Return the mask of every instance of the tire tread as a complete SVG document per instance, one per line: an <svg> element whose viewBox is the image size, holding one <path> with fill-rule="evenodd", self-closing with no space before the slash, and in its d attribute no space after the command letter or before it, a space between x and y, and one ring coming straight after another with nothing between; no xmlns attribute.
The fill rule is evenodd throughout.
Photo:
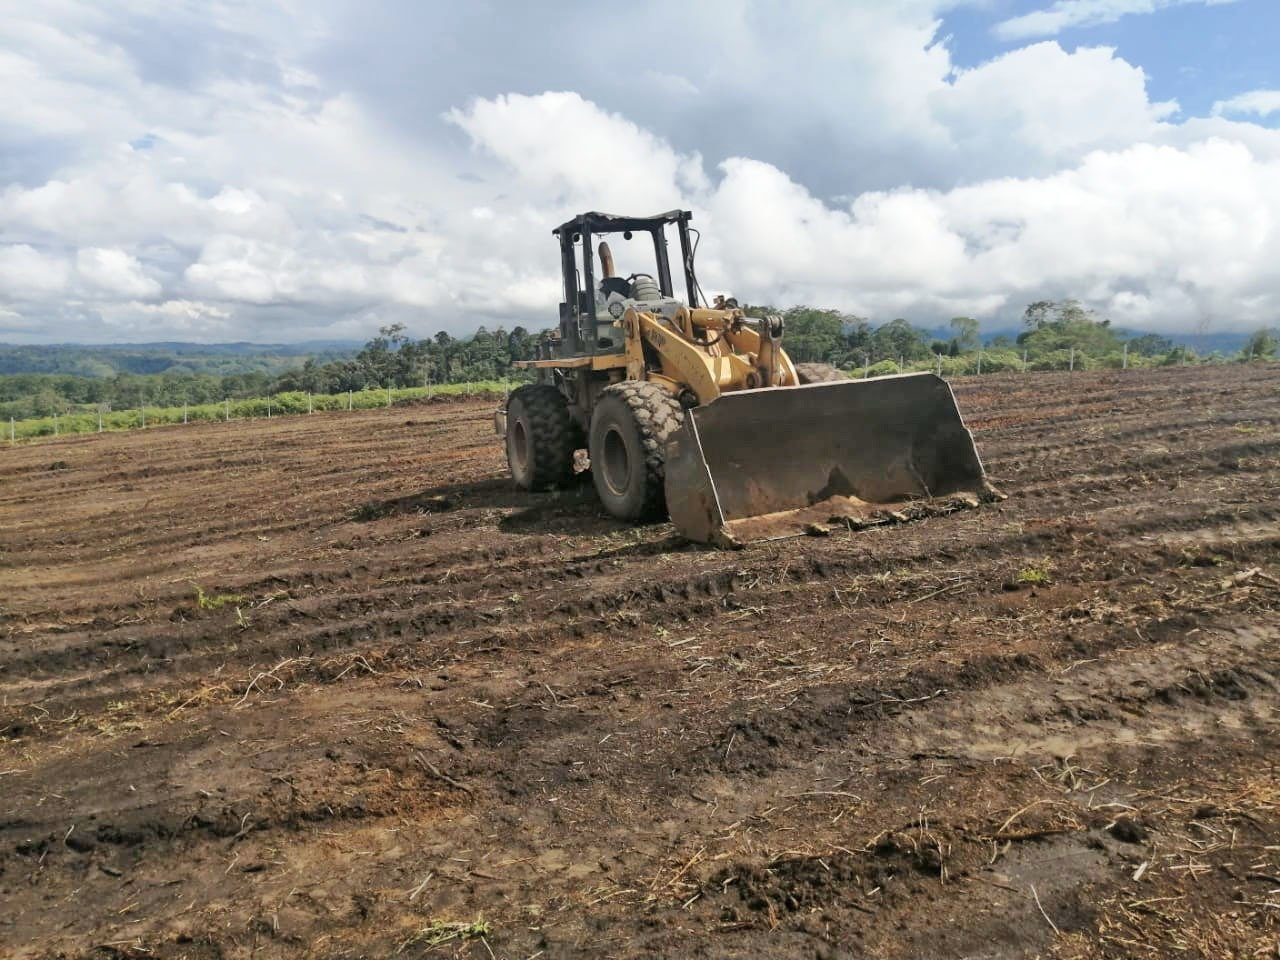
<svg viewBox="0 0 1280 960"><path fill-rule="evenodd" d="M666 442L684 423L684 409L674 396L657 384L639 380L628 380L612 385L601 392L600 399L613 395L621 399L630 411L638 428L645 453L645 496L639 519L651 520L663 518L666 512L664 483Z"/></svg>
<svg viewBox="0 0 1280 960"><path fill-rule="evenodd" d="M518 401L528 413L531 475L529 490L542 490L565 486L572 480L574 453L581 445L581 431L570 415L567 402L558 389L548 384L526 384L513 391L508 402L508 411L512 401Z"/></svg>

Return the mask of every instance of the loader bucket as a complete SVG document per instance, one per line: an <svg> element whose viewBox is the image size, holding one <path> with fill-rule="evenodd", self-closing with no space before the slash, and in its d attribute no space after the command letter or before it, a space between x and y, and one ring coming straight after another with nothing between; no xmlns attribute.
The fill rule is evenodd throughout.
<svg viewBox="0 0 1280 960"><path fill-rule="evenodd" d="M834 522L851 528L956 509L1001 497L988 482L970 434L963 422L949 384L932 374L910 374L861 380L733 392L688 411L682 428L668 441L665 486L669 514L678 531L693 541L736 544L810 532L826 532Z"/></svg>

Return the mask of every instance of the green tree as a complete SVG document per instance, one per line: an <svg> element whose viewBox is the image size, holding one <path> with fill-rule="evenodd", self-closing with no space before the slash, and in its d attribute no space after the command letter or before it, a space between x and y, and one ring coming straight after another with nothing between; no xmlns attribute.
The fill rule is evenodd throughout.
<svg viewBox="0 0 1280 960"><path fill-rule="evenodd" d="M1029 357L1033 359L1052 354L1075 351L1078 356L1098 358L1120 351L1120 341L1108 320L1099 318L1077 300L1039 301L1028 306L1023 319L1029 329L1018 335L1017 342L1026 349Z"/></svg>
<svg viewBox="0 0 1280 960"><path fill-rule="evenodd" d="M1263 328L1256 331L1251 335L1242 351L1242 355L1247 358L1260 359L1270 359L1275 355L1277 346L1276 334L1271 330Z"/></svg>
<svg viewBox="0 0 1280 960"><path fill-rule="evenodd" d="M976 351L980 345L979 332L979 322L975 319L967 317L955 317L949 322L960 352L967 352Z"/></svg>
<svg viewBox="0 0 1280 960"><path fill-rule="evenodd" d="M523 326L516 326L510 332L507 343L507 351L509 360L522 360L533 359L536 348L536 341Z"/></svg>
<svg viewBox="0 0 1280 960"><path fill-rule="evenodd" d="M930 356L929 341L923 331L915 327L903 318L897 318L877 328L871 336L871 355L873 360L886 359L896 361L902 358L908 360L926 359Z"/></svg>
<svg viewBox="0 0 1280 960"><path fill-rule="evenodd" d="M842 329L843 344L841 361L847 363L861 363L864 356L870 351L873 329L866 319L850 315L845 317Z"/></svg>
<svg viewBox="0 0 1280 960"><path fill-rule="evenodd" d="M1039 329L1051 322L1058 305L1052 301L1037 301L1028 305L1024 312L1023 322L1031 329Z"/></svg>
<svg viewBox="0 0 1280 960"><path fill-rule="evenodd" d="M795 362L832 362L837 360L845 343L843 336L844 317L838 311L800 306L786 311L783 315L785 327L784 349Z"/></svg>
<svg viewBox="0 0 1280 960"><path fill-rule="evenodd" d="M1133 338L1127 341L1129 351L1144 357L1154 357L1164 355L1173 349L1174 345L1171 339L1154 334L1145 334Z"/></svg>

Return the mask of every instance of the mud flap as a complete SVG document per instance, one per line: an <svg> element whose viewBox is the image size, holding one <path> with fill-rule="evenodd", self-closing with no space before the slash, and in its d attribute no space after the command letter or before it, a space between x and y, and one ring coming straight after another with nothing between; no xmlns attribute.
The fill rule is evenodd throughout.
<svg viewBox="0 0 1280 960"><path fill-rule="evenodd" d="M727 393L711 403L688 411L683 426L668 443L665 476L666 503L673 523L684 536L698 542L737 544L793 534L843 518L861 524L876 518L904 518L924 512L941 512L1001 497L988 482L971 435L962 420L949 384L932 374L909 374L869 379Z"/></svg>

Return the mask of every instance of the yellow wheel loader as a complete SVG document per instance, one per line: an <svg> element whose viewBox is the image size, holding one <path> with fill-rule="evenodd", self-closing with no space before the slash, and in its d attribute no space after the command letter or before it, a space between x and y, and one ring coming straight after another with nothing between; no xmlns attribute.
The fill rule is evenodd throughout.
<svg viewBox="0 0 1280 960"><path fill-rule="evenodd" d="M537 371L538 381L514 390L496 416L513 480L523 490L551 489L573 482L576 452L585 447L595 488L607 512L629 522L669 517L690 540L730 545L824 529L834 520L856 525L969 505L998 496L989 483L947 382L928 373L850 381L829 365L793 363L782 347L784 329L781 317L749 318L732 300L705 306L694 268L698 236L688 211L677 210L646 218L588 212L553 230L560 243L564 295L558 332L539 344L537 359L515 363ZM666 228L675 226L686 299L674 294ZM619 276L608 240L619 235L625 264L641 260L648 271Z"/></svg>

